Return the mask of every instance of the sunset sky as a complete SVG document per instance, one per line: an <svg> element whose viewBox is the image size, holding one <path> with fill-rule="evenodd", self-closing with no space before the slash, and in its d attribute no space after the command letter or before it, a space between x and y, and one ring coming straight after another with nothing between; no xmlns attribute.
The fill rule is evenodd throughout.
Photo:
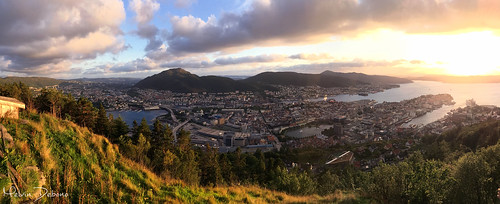
<svg viewBox="0 0 500 204"><path fill-rule="evenodd" d="M265 71L293 71L311 73L319 73L325 70L399 76L420 76L430 74L465 75L481 75L500 74L500 1L494 0L169 0L1 0L0 8L0 76L42 76L60 78L101 77L145 77L170 68L181 67L199 75L251 75Z"/></svg>

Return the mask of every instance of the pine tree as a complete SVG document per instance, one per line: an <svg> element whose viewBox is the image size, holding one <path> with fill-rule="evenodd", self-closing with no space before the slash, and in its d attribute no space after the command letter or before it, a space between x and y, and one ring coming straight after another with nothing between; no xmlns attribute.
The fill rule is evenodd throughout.
<svg viewBox="0 0 500 204"><path fill-rule="evenodd" d="M137 141L139 134L143 134L148 140L150 140L152 133L148 124L145 118L143 118L140 124L137 128L136 136L135 134L134 136L134 140Z"/></svg>
<svg viewBox="0 0 500 204"><path fill-rule="evenodd" d="M109 122L109 120L106 114L106 110L104 108L102 104L100 104L100 105L97 116L95 126L95 133L108 137L110 136L109 131L110 127Z"/></svg>
<svg viewBox="0 0 500 204"><path fill-rule="evenodd" d="M196 185L199 184L200 179L199 174L200 174L200 170L198 166L198 160L196 154L193 150L189 149L189 150L178 152L178 159L175 160L173 166L172 170L172 174L177 178L182 180L187 183L192 185Z"/></svg>
<svg viewBox="0 0 500 204"><path fill-rule="evenodd" d="M179 147L181 151L185 151L190 149L190 134L189 132L182 129L181 130L179 133L178 139L177 144L178 142L178 147Z"/></svg>
<svg viewBox="0 0 500 204"><path fill-rule="evenodd" d="M139 133L139 126L136 120L133 121L132 132L132 136L134 139L138 137Z"/></svg>
<svg viewBox="0 0 500 204"><path fill-rule="evenodd" d="M34 109L34 99L31 91L27 85L21 82L20 81L17 85L19 88L21 92L20 96L20 100L25 103L26 107L27 110L31 110Z"/></svg>
<svg viewBox="0 0 500 204"><path fill-rule="evenodd" d="M241 153L241 148L238 147L234 154L234 157L232 162L233 164L233 171L239 181L242 182L248 179L246 171L247 171L246 166L246 161L245 155Z"/></svg>
<svg viewBox="0 0 500 204"><path fill-rule="evenodd" d="M35 99L36 103L36 109L42 112L48 112L52 114L54 116L60 116L61 107L62 103L62 93L56 90L50 89L42 89L41 94Z"/></svg>
<svg viewBox="0 0 500 204"><path fill-rule="evenodd" d="M159 141L159 138L161 138L163 134L164 128L164 127L159 120L155 120L154 125L153 123L152 137L155 141Z"/></svg>
<svg viewBox="0 0 500 204"><path fill-rule="evenodd" d="M219 164L221 172L223 172L222 176L223 178L223 183L227 185L231 185L236 182L237 179L232 169L232 165L227 155L228 154L220 154L219 157Z"/></svg>
<svg viewBox="0 0 500 204"><path fill-rule="evenodd" d="M212 149L208 143L206 146L206 151L202 153L202 155L200 159L200 184L206 186L212 186L212 187L222 183L222 177L221 170L219 164L217 155L216 150Z"/></svg>
<svg viewBox="0 0 500 204"><path fill-rule="evenodd" d="M136 148L136 153L137 153L136 157L136 161L146 165L149 164L149 159L147 155L147 153L149 150L151 146L149 142L145 136L141 133L140 133L137 141Z"/></svg>
<svg viewBox="0 0 500 204"><path fill-rule="evenodd" d="M77 124L81 125L82 126L87 127L91 130L94 130L94 128L96 117L96 111L92 104L87 98L83 97L82 97L77 101L78 113L76 119Z"/></svg>
<svg viewBox="0 0 500 204"><path fill-rule="evenodd" d="M174 138L173 133L171 129L167 124L164 128L163 134L162 136L163 138L162 143L163 141L162 145L164 145L168 150L173 151L174 149Z"/></svg>
<svg viewBox="0 0 500 204"><path fill-rule="evenodd" d="M122 136L126 135L129 131L129 129L127 125L120 116L119 117L113 120L111 127L110 139L113 141L115 141Z"/></svg>
<svg viewBox="0 0 500 204"><path fill-rule="evenodd" d="M76 117L77 119L78 111L78 105L75 99L71 94L67 94L63 99L62 115L64 119L75 122Z"/></svg>

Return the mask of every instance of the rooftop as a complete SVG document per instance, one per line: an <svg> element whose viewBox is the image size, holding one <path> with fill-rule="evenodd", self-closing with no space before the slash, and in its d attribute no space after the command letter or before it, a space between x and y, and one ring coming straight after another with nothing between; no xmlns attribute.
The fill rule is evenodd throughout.
<svg viewBox="0 0 500 204"><path fill-rule="evenodd" d="M25 108L25 104L22 102L14 98L8 97L0 96L0 104L4 104L14 106L21 108Z"/></svg>

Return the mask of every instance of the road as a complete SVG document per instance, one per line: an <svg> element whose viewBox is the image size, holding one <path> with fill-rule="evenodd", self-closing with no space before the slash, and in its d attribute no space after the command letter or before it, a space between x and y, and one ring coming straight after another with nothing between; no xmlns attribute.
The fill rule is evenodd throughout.
<svg viewBox="0 0 500 204"><path fill-rule="evenodd" d="M190 121L190 118L188 119L182 123L173 128L172 133L174 136L174 143L177 143L177 132L179 129Z"/></svg>
<svg viewBox="0 0 500 204"><path fill-rule="evenodd" d="M190 118L189 118L185 121L181 123L180 122L176 117L172 109L166 106L161 106L160 108L168 110L171 116L172 120L176 123L180 123L180 124L176 126L172 129L172 133L174 137L174 143L177 143L177 132L179 129L190 121Z"/></svg>
<svg viewBox="0 0 500 204"><path fill-rule="evenodd" d="M170 114L173 121L177 123L179 123L179 122L174 113L172 109L168 107L164 106L159 107L167 110L168 110Z"/></svg>

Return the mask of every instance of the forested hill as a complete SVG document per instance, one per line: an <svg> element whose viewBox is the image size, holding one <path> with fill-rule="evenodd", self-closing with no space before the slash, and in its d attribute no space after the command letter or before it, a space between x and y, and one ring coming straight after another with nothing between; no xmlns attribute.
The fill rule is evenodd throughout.
<svg viewBox="0 0 500 204"><path fill-rule="evenodd" d="M241 80L234 80L230 78L217 76L204 76L200 77L185 70L180 68L170 69L146 78L138 82L135 87L147 89L169 90L175 92L219 92L242 91L252 91L266 89L272 89L271 85L311 86L318 86L327 88L336 87L346 87L359 85L380 84L394 84L411 83L411 80L386 76L372 75L368 75L357 73L342 73L327 71L320 74L310 74L291 72L266 72Z"/></svg>
<svg viewBox="0 0 500 204"><path fill-rule="evenodd" d="M58 85L59 84L65 81L63 80L56 79L44 77L6 77L4 78L0 78L0 84L4 84L17 83L21 82L25 84L30 87L41 88L48 86Z"/></svg>
<svg viewBox="0 0 500 204"><path fill-rule="evenodd" d="M335 72L329 71L325 71L321 73L321 75L325 75L341 77L346 78L353 80L361 81L366 83L377 84L397 84L412 83L412 81L408 79L396 77L379 75L369 75L361 73L350 72L350 73Z"/></svg>
<svg viewBox="0 0 500 204"><path fill-rule="evenodd" d="M200 77L185 70L180 68L175 69L170 69L148 77L138 82L135 87L146 89L169 90L175 92L187 93L194 92L220 92L243 91L247 91L258 90L255 86L225 77L213 76L204 76Z"/></svg>
<svg viewBox="0 0 500 204"><path fill-rule="evenodd" d="M264 84L281 85L304 86L319 86L328 88L331 87L345 87L358 85L363 84L370 84L365 82L357 80L354 80L342 77L325 75L319 74L308 74L292 72L265 72L248 78L243 80L244 82L254 84Z"/></svg>
<svg viewBox="0 0 500 204"><path fill-rule="evenodd" d="M358 73L344 73L328 71L325 71L320 74L310 74L291 72L265 72L248 78L242 81L253 84L265 84L282 85L305 86L318 86L327 88L334 87L344 87L360 85L379 84L394 84L411 83L411 80L401 78L377 75L369 75Z"/></svg>
<svg viewBox="0 0 500 204"><path fill-rule="evenodd" d="M0 147L0 155L3 161L0 165L0 189L5 188L7 193L22 192L24 196L16 196L12 194L1 194L0 199L1 203L15 203L39 200L45 203L189 203L257 203L280 202L319 202L321 198L312 196L302 197L289 195L256 187L198 187L187 185L179 180L171 179L167 176L158 176L143 165L128 159L120 153L118 146L112 143L105 137L91 133L87 128L83 128L67 120L62 120L46 114L29 113L25 112L20 120L6 119L1 120L1 135L4 143ZM55 194L41 196L46 190Z"/></svg>

